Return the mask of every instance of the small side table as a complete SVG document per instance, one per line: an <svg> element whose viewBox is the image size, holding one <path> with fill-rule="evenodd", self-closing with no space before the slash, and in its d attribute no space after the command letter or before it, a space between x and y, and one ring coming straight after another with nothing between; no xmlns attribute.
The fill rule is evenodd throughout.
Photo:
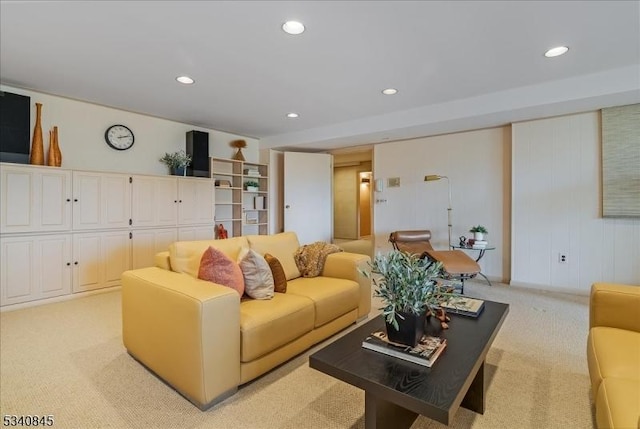
<svg viewBox="0 0 640 429"><path fill-rule="evenodd" d="M480 249L475 249L471 246L462 246L459 244L451 244L451 247L455 249L470 250L474 250L479 251L478 257L474 261L478 262L482 259L484 255L487 250L494 250L497 248L493 247L487 247ZM489 286L493 286L492 285L489 279L481 272L478 273L488 282Z"/></svg>

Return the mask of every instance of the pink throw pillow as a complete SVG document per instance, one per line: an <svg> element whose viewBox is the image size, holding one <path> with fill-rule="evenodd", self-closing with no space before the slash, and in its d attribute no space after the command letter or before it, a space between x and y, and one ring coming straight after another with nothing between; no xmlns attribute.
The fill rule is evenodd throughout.
<svg viewBox="0 0 640 429"><path fill-rule="evenodd" d="M243 274L238 264L227 256L221 251L210 246L203 254L201 260L198 274L198 278L204 280L209 281L235 289L242 297L245 288Z"/></svg>

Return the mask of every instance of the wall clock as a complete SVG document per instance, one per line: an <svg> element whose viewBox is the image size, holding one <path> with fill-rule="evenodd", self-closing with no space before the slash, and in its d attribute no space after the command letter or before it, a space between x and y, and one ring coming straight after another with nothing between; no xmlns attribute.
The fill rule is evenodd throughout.
<svg viewBox="0 0 640 429"><path fill-rule="evenodd" d="M105 133L105 139L108 145L114 149L119 150L126 150L132 147L134 143L134 135L132 131L127 127L123 125L113 125L108 128Z"/></svg>

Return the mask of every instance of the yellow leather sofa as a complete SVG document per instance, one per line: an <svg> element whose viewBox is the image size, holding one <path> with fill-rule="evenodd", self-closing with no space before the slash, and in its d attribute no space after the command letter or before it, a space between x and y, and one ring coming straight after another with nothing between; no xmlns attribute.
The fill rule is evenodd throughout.
<svg viewBox="0 0 640 429"><path fill-rule="evenodd" d="M329 254L320 277L302 278L292 257L300 245L295 233L287 232L279 234L236 237L223 240L173 242L168 251L157 254L154 267L125 271L122 276L122 302L123 340L128 353L202 410L232 395L239 386L250 381L366 316L371 309L371 282L358 271L367 268L368 256L343 252ZM216 247L235 260L243 247L249 247L261 254L269 253L280 260L287 278L287 293L278 293L270 300L241 299L235 289L197 279L201 255L210 246Z"/></svg>
<svg viewBox="0 0 640 429"><path fill-rule="evenodd" d="M599 429L610 428L631 429L640 428L640 286L603 283L594 283L591 288L589 321L590 325L587 348L587 357L593 396L595 404L596 424Z"/></svg>

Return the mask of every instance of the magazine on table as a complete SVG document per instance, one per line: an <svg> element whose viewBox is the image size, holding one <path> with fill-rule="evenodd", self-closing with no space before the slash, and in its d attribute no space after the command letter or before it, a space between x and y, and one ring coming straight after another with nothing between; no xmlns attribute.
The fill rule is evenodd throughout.
<svg viewBox="0 0 640 429"><path fill-rule="evenodd" d="M432 336L424 335L418 344L414 347L397 343L390 341L384 331L375 331L363 341L362 346L364 348L392 356L428 367L432 366L446 346L446 339Z"/></svg>
<svg viewBox="0 0 640 429"><path fill-rule="evenodd" d="M440 306L450 313L463 315L473 317L478 317L484 308L484 300L467 297L462 297L458 298L455 298L446 303L442 303Z"/></svg>

